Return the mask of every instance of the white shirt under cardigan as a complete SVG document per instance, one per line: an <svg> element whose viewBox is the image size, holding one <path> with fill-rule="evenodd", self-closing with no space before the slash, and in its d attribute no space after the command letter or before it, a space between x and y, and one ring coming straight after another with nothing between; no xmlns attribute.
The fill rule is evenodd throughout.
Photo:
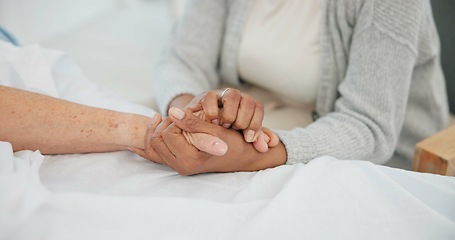
<svg viewBox="0 0 455 240"><path fill-rule="evenodd" d="M316 95L320 74L320 54L319 50L320 34L320 0L292 0L266 1L256 0L252 8L241 39L238 64L239 74L244 81L261 87L299 104L314 105L316 100Z"/></svg>
<svg viewBox="0 0 455 240"><path fill-rule="evenodd" d="M270 102L263 102L266 107L263 126L284 129L291 129L295 127L304 127L312 122L311 115L315 107L317 89L320 76L320 17L320 0L291 0L269 1L255 0L241 38L238 57L238 68L240 78L254 87L259 87L265 90L264 94L275 96ZM283 121L283 114L289 117ZM247 91L259 91L254 88Z"/></svg>
<svg viewBox="0 0 455 240"><path fill-rule="evenodd" d="M275 131L287 149L287 164L306 163L319 156L327 155L342 159L357 159L370 161L374 163L386 163L389 159L406 161L409 168L416 142L447 126L448 118L448 107L444 79L439 60L440 53L439 40L433 19L429 0L412 1L372 0L321 0L321 60L320 79L316 99L316 111L321 117L307 127L284 131ZM200 0L190 1L182 18L174 29L172 41L156 64L153 90L160 110L165 114L170 101L178 95L187 93L196 95L204 91L220 87L223 82L243 88L238 73L238 56L241 37L252 6L253 0Z"/></svg>

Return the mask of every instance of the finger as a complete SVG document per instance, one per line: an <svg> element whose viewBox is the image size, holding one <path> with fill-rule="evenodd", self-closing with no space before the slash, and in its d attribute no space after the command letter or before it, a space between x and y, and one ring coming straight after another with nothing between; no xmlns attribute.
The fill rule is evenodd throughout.
<svg viewBox="0 0 455 240"><path fill-rule="evenodd" d="M222 126L226 128L229 128L233 124L237 117L237 114L242 96L240 91L236 89L230 89L229 91L225 92L225 93L220 100L222 105L221 117L220 121Z"/></svg>
<svg viewBox="0 0 455 240"><path fill-rule="evenodd" d="M164 164L163 160L161 158L155 151L151 144L151 139L157 127L162 121L162 116L158 113L156 113L150 120L149 126L147 128L146 133L144 139L144 148L143 152L138 152L134 151L134 152L143 157L149 160L151 160L158 163Z"/></svg>
<svg viewBox="0 0 455 240"><path fill-rule="evenodd" d="M268 147L274 147L278 145L280 141L279 138L274 132L267 128L263 127L262 130L266 136L269 140L267 141L268 143Z"/></svg>
<svg viewBox="0 0 455 240"><path fill-rule="evenodd" d="M267 141L265 137L266 136L262 130L260 130L256 141L254 143L253 141L253 146L254 146L256 150L263 153L268 151L268 146Z"/></svg>
<svg viewBox="0 0 455 240"><path fill-rule="evenodd" d="M243 95L245 96L242 96L237 114L237 118L233 124L233 128L241 130L247 129L250 125L254 113L256 102L253 98L247 95ZM252 129L256 131L260 129ZM253 141L248 141L251 142Z"/></svg>
<svg viewBox="0 0 455 240"><path fill-rule="evenodd" d="M217 156L221 156L225 154L227 152L228 148L227 144L219 138L208 134L202 133L193 133L183 132L187 140L198 149L209 154Z"/></svg>
<svg viewBox="0 0 455 240"><path fill-rule="evenodd" d="M148 138L149 139L153 134L158 125L162 122L162 118L161 114L157 113L155 113L150 120L149 124L147 127L146 133L145 135L145 139L146 143ZM148 146L147 144L146 146Z"/></svg>
<svg viewBox="0 0 455 240"><path fill-rule="evenodd" d="M216 93L214 92L209 92L204 96L206 97L201 100L202 107L205 115L205 120L207 121L218 125L220 121L219 120L219 115L218 98Z"/></svg>
<svg viewBox="0 0 455 240"><path fill-rule="evenodd" d="M134 147L128 147L128 151L129 150L144 158L146 158L146 154L144 150L145 149L142 149Z"/></svg>
<svg viewBox="0 0 455 240"><path fill-rule="evenodd" d="M203 165L205 159L207 159L207 153L199 151L196 147L189 143L196 139L187 140L183 133L183 131L174 124L171 124L162 134L164 142L165 142L170 152L176 156L175 159L168 160L169 166L173 166L174 169L182 175L190 175L199 173L200 169Z"/></svg>
<svg viewBox="0 0 455 240"><path fill-rule="evenodd" d="M134 147L128 147L129 150L135 153L143 158L159 164L164 164L160 162L153 159L148 159L144 149L142 149Z"/></svg>
<svg viewBox="0 0 455 240"><path fill-rule="evenodd" d="M219 126L205 122L197 117L188 110L185 112L177 108L171 108L169 111L169 116L176 125L180 129L184 130L183 133L190 143L200 150L213 155L219 156L224 155L227 151L228 147L226 143L222 140L216 136L217 130L215 129L220 127Z"/></svg>
<svg viewBox="0 0 455 240"><path fill-rule="evenodd" d="M185 108L189 108L193 110L193 112L199 111L202 110L202 106L201 102L202 98L204 98L206 94L206 92L204 92L194 97L185 107Z"/></svg>
<svg viewBox="0 0 455 240"><path fill-rule="evenodd" d="M255 104L253 116L249 125L248 128L245 129L244 134L245 141L249 142L253 142L256 141L260 130L261 130L264 116L264 111L262 103L258 102L255 102Z"/></svg>
<svg viewBox="0 0 455 240"><path fill-rule="evenodd" d="M175 159L175 157L170 151L164 141L162 135L166 128L172 123L171 119L167 118L166 118L158 125L148 141L153 150L160 158L162 163L171 167L170 163Z"/></svg>

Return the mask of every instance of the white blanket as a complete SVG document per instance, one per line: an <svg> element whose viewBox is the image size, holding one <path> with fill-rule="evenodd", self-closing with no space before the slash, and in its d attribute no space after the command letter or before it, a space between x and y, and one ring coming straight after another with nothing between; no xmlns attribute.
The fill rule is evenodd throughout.
<svg viewBox="0 0 455 240"><path fill-rule="evenodd" d="M258 172L215 174L205 174L188 177L180 176L171 169L143 159L129 152L43 156L39 152L25 151L13 153L10 143L0 141L0 239L455 239L455 178L407 171L374 165L363 161L342 161L327 157L321 157L306 165L283 166ZM97 106L151 115L154 111L127 102L100 89L84 79L77 68L63 53L44 51L37 47L32 51L46 59L58 96L74 101ZM15 78L15 84L22 80L23 86L42 86L41 84L27 85L25 81L38 81L39 79L17 77L34 75L15 75L3 69ZM0 83L6 85L8 81L3 81L0 75ZM38 90L44 93L51 87Z"/></svg>

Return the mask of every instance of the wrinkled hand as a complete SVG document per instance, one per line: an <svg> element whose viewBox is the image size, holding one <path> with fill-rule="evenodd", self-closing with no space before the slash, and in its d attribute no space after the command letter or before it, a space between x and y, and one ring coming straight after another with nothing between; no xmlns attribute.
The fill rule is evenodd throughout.
<svg viewBox="0 0 455 240"><path fill-rule="evenodd" d="M254 99L250 96L235 89L228 88L223 91L213 91L205 92L196 96L186 107L191 109L194 113L207 121L225 128L231 128L243 131L244 140L253 144L256 149L261 152L266 152L269 147L274 147L274 145L270 144L270 136L262 130L262 123L264 115L264 109L262 104Z"/></svg>
<svg viewBox="0 0 455 240"><path fill-rule="evenodd" d="M284 146L273 133L270 142L276 146L265 153L258 152L253 145L244 141L242 134L233 129L227 129L217 125L209 123L198 117L188 108L185 112L172 107L169 113L170 117L164 120L160 123L156 123L156 128L153 132L154 126L148 130L146 136L146 146L144 150L140 155L159 163L167 165L183 175L189 175L208 172L254 171L277 166L283 164L286 160L286 153ZM190 143L195 141L184 136L189 134L194 137L196 133L205 134L217 137L226 143L229 147L224 155L216 156L199 150Z"/></svg>

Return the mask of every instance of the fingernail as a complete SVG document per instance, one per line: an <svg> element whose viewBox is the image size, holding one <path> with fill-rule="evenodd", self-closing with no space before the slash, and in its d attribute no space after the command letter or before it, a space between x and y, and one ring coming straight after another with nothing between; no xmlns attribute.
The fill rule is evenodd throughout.
<svg viewBox="0 0 455 240"><path fill-rule="evenodd" d="M266 142L269 143L271 139L270 138L268 135L264 133L264 137Z"/></svg>
<svg viewBox="0 0 455 240"><path fill-rule="evenodd" d="M184 112L181 110L177 108L173 107L169 109L169 115L174 117L180 120L182 120L185 116L185 112Z"/></svg>
<svg viewBox="0 0 455 240"><path fill-rule="evenodd" d="M248 129L246 138L247 142L253 142L254 140L255 131L251 130L249 130Z"/></svg>
<svg viewBox="0 0 455 240"><path fill-rule="evenodd" d="M219 123L218 119L213 119L212 122L214 124L219 125Z"/></svg>
<svg viewBox="0 0 455 240"><path fill-rule="evenodd" d="M212 150L214 154L219 156L223 155L227 152L228 148L227 144L223 142L215 142L212 147Z"/></svg>
<svg viewBox="0 0 455 240"><path fill-rule="evenodd" d="M225 128L228 128L232 125L228 123L224 123L222 126Z"/></svg>

